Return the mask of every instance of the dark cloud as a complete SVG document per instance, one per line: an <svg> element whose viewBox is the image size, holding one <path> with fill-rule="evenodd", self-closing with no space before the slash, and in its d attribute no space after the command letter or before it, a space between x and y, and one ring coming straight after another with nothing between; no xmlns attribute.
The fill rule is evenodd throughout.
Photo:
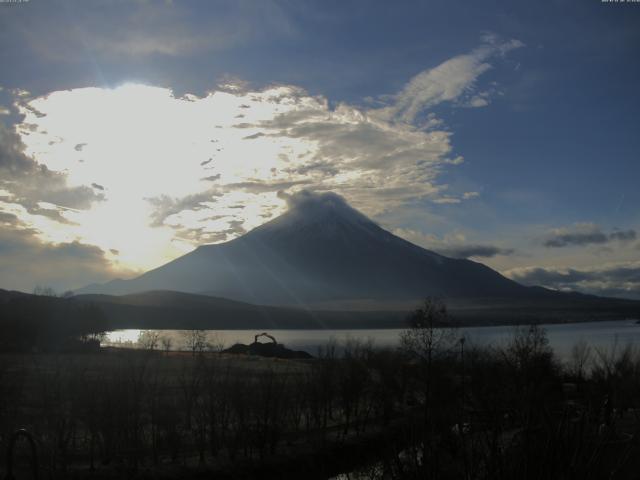
<svg viewBox="0 0 640 480"><path fill-rule="evenodd" d="M560 248L570 246L600 245L615 241L625 242L635 240L637 236L636 231L631 229L623 231L619 230L615 230L608 234L602 230L599 226L592 224L576 224L571 227L552 230L548 236L543 240L543 246L551 248Z"/></svg>
<svg viewBox="0 0 640 480"><path fill-rule="evenodd" d="M96 183L92 183L91 185L92 187L101 191L104 191L105 189L105 187L101 185Z"/></svg>
<svg viewBox="0 0 640 480"><path fill-rule="evenodd" d="M76 209L89 209L94 202L104 200L103 195L86 186L80 186L70 187L67 183L67 177L65 173L51 171L47 167L36 162L24 153L24 145L16 133L0 122L0 187L12 194L1 198L6 202L19 204L32 214L48 216L60 221L65 221L58 209L43 209L38 203L43 202L52 204L58 207Z"/></svg>
<svg viewBox="0 0 640 480"><path fill-rule="evenodd" d="M259 181L250 181L227 184L223 187L228 191L239 190L243 190L250 193L256 193L275 192L288 189L294 186L307 185L313 182L310 180L298 180L294 181L281 181L277 182Z"/></svg>
<svg viewBox="0 0 640 480"><path fill-rule="evenodd" d="M244 221L242 220L231 220L228 225L229 225L229 228L225 231L229 234L236 235L241 235L245 233L246 233L246 229L243 227Z"/></svg>
<svg viewBox="0 0 640 480"><path fill-rule="evenodd" d="M600 231L593 231L591 232L577 232L557 233L544 241L543 245L547 247L559 248L574 245L580 246L592 244L602 244L606 243L610 240L607 235Z"/></svg>
<svg viewBox="0 0 640 480"><path fill-rule="evenodd" d="M569 285L592 279L594 274L590 272L581 271L573 269L559 269L536 267L513 271L510 275L513 279L527 285L536 285L553 286L553 288L565 287Z"/></svg>
<svg viewBox="0 0 640 480"><path fill-rule="evenodd" d="M569 269L565 271L548 269L544 269L544 274L537 270L536 275L548 281L560 283L574 283L586 281L598 281L604 278L621 282L627 282L640 283L640 265L628 265L609 267L593 270L589 270Z"/></svg>
<svg viewBox="0 0 640 480"><path fill-rule="evenodd" d="M512 279L526 285L539 285L559 290L570 290L606 296L615 296L640 299L640 263L636 262L586 269L569 268L539 267L517 268L504 273Z"/></svg>
<svg viewBox="0 0 640 480"><path fill-rule="evenodd" d="M246 229L243 227L244 221L242 220L233 219L228 222L227 228L221 229L216 229L216 231L210 231L207 227L203 226L194 228L189 228L182 225L172 226L175 231L175 237L197 245L225 242L245 233ZM213 219L222 218L224 216L214 216Z"/></svg>
<svg viewBox="0 0 640 480"><path fill-rule="evenodd" d="M35 215L43 216L62 224L69 225L77 225L68 219L63 213L69 209L62 207L55 206L52 208L44 208L37 205L32 204L24 202L22 204L27 210L30 214Z"/></svg>
<svg viewBox="0 0 640 480"><path fill-rule="evenodd" d="M86 143L80 143L75 145L74 149L79 152L83 150L83 148L88 144Z"/></svg>
<svg viewBox="0 0 640 480"><path fill-rule="evenodd" d="M616 231L612 232L609 236L610 240L615 240L625 242L632 241L637 238L637 234L635 230L630 229L625 231Z"/></svg>
<svg viewBox="0 0 640 480"><path fill-rule="evenodd" d="M4 212L0 212L0 223L2 223L6 225L14 225L18 222L18 218L16 215L9 213Z"/></svg>
<svg viewBox="0 0 640 480"><path fill-rule="evenodd" d="M214 182L220 179L221 177L221 175L219 174L215 174L217 175L214 175L202 178L202 180L206 181L210 181Z"/></svg>
<svg viewBox="0 0 640 480"><path fill-rule="evenodd" d="M32 229L22 228L18 221L3 214L4 219L14 220L9 228L0 225L0 288L16 289L31 292L36 285L48 285L59 291L75 288L89 283L106 281L116 276L102 250L98 247L77 242L54 244L45 244L37 236L38 232Z"/></svg>
<svg viewBox="0 0 640 480"><path fill-rule="evenodd" d="M462 245L458 246L454 246L436 249L438 253L451 258L464 258L477 257L490 258L499 255L511 255L516 252L512 249L502 248L490 245Z"/></svg>
<svg viewBox="0 0 640 480"><path fill-rule="evenodd" d="M94 192L92 188L86 186L68 187L65 174L51 171L43 166L38 166L30 171L13 175L11 179L4 178L0 180L0 184L13 195L10 202L21 204L32 213L38 214L39 209L38 202L46 202L64 208L85 210L90 208L94 202L104 200L103 194Z"/></svg>
<svg viewBox="0 0 640 480"><path fill-rule="evenodd" d="M328 177L334 176L339 173L339 169L325 162L311 162L313 163L308 163L301 166L290 168L283 168L282 171L289 174L306 175L315 172Z"/></svg>
<svg viewBox="0 0 640 480"><path fill-rule="evenodd" d="M262 132L257 132L257 133L243 137L244 140L250 140L259 138L264 136L266 135Z"/></svg>
<svg viewBox="0 0 640 480"><path fill-rule="evenodd" d="M223 194L217 190L212 189L187 196L178 199L165 195L147 199L148 202L155 208L151 215L151 226L157 227L163 225L166 218L170 216L186 210L200 210L207 207L204 203L214 202Z"/></svg>
<svg viewBox="0 0 640 480"><path fill-rule="evenodd" d="M212 232L208 231L203 227L198 228L175 228L175 234L176 238L192 243L200 245L204 244L219 243L227 240L227 231L218 231Z"/></svg>
<svg viewBox="0 0 640 480"><path fill-rule="evenodd" d="M215 221L227 217L227 215L213 215L208 217L202 220L205 222L210 221Z"/></svg>
<svg viewBox="0 0 640 480"><path fill-rule="evenodd" d="M0 122L0 168L5 174L21 174L33 170L35 162L23 153L25 147L16 133Z"/></svg>
<svg viewBox="0 0 640 480"><path fill-rule="evenodd" d="M38 118L43 118L47 115L33 107L32 105L26 104L25 103L24 108L27 110L31 112Z"/></svg>

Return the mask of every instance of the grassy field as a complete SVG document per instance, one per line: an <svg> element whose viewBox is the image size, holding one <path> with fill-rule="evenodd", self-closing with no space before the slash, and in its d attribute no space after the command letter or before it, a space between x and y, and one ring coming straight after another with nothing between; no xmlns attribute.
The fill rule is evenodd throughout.
<svg viewBox="0 0 640 480"><path fill-rule="evenodd" d="M0 379L2 386L0 409L2 432L0 447L5 449L9 432L24 427L39 439L40 467L50 473L115 477L134 472L151 471L184 476L184 470L235 471L240 463L250 471L254 463L261 465L269 459L286 458L291 469L295 464L291 458L308 457L336 442L378 427L374 403L364 404L363 391L355 391L354 400L346 400L348 413L340 412L331 380L341 360L327 356L323 362L285 360L211 353L172 352L109 349L97 353L75 354L13 354L0 356Z"/></svg>

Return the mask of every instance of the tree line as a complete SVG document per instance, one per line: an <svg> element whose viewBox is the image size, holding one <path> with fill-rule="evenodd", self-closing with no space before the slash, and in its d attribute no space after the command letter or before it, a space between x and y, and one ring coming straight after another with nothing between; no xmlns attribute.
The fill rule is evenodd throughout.
<svg viewBox="0 0 640 480"><path fill-rule="evenodd" d="M203 472L215 472L223 478L302 478L292 470L299 458L305 458L306 478L325 478L343 471L342 478L399 479L565 479L633 478L637 467L640 402L640 353L630 346L601 352L577 342L569 362L561 363L549 346L544 330L536 326L516 328L509 344L482 348L462 339L456 328L451 328L445 305L431 300L413 314L398 349L380 349L367 342L351 340L342 345L328 343L313 360L281 360L219 354L195 347L191 352L170 352L157 348L158 339L150 339L149 349L80 354L0 354L0 448L5 449L10 433L24 427L37 438L41 468L48 478L146 478L161 475L165 478L194 478ZM273 477L266 476L265 465L278 465ZM6 467L4 456L0 456L0 470Z"/></svg>

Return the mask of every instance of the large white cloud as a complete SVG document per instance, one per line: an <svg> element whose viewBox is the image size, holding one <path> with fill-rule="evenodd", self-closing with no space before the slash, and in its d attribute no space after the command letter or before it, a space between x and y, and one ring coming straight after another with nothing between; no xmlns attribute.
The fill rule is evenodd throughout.
<svg viewBox="0 0 640 480"><path fill-rule="evenodd" d="M490 60L496 56L502 56L510 51L525 46L522 42L515 40L504 42L492 35L486 35L484 44L469 53L454 57L431 69L423 71L411 79L404 89L394 96L394 103L381 109L377 112L382 118L399 120L408 123L413 123L418 115L427 109L443 102L459 102L462 106L477 107L488 106L490 93L488 90L477 92L475 88L478 78L492 67Z"/></svg>
<svg viewBox="0 0 640 480"><path fill-rule="evenodd" d="M24 119L16 128L24 145L19 153L51 172L64 176L66 189L87 194L92 202L89 209L65 208L59 198L49 197L39 203L55 210L59 218L47 223L34 211L21 214L31 194L17 195L17 187L0 202L0 210L22 215L21 220L38 228L42 242L80 242L118 253L113 261L132 268L149 269L184 253L197 244L229 240L282 212L287 207L278 192L292 193L303 189L338 192L357 208L372 216L423 198L440 204L461 202L477 196L474 192L452 191L439 180L441 172L464 161L453 152L452 135L441 120L428 112L428 108L445 101L459 101L474 94L479 75L488 70L488 61L520 45L516 41L500 43L493 38L469 54L451 60L414 78L398 95L387 100L386 110L364 108L346 104L331 105L327 97L313 96L296 86L280 85L251 90L240 84L228 84L202 96L176 96L166 88L127 84L116 89L82 88L55 92L34 99L22 93L16 103ZM424 111L428 121L414 125L415 113ZM448 79L456 85L442 85Z"/></svg>

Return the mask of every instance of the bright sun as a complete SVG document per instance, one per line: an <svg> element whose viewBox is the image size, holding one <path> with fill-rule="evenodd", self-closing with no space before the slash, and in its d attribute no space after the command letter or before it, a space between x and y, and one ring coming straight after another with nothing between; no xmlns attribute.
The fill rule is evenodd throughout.
<svg viewBox="0 0 640 480"><path fill-rule="evenodd" d="M201 98L189 95L177 99L169 89L133 84L127 84L114 89L86 88L57 92L32 100L21 109L26 120L17 128L26 146L26 153L51 170L68 173L68 184L91 186L96 194L104 196L88 210L63 209L62 213L70 222L61 226L44 218L34 219L46 240L58 242L76 240L99 246L109 253L112 260L130 269L145 270L159 265L193 248L194 244L225 241L283 211L283 201L273 192L251 191L237 187L250 182L291 181L291 174L279 172L289 154L302 155L314 147L307 142L264 137L247 140L247 136L257 133L259 129L246 127L271 119L288 108L287 104L265 101L274 91L245 95L234 92L216 92Z"/></svg>
<svg viewBox="0 0 640 480"><path fill-rule="evenodd" d="M313 96L294 86L275 86L254 92L229 84L201 97L190 95L176 97L170 89L128 83L115 89L85 88L54 92L34 99L24 94L16 103L25 120L15 127L25 146L25 153L42 165L65 176L67 185L83 192L94 201L82 209L59 194L55 203L38 203L40 213L28 212L18 201L0 200L0 211L16 213L26 228L35 229L43 243L77 242L100 247L116 270L145 271L167 262L201 244L228 241L281 213L286 208L280 192L291 193L304 188L336 191L370 216L420 198L459 203L464 199L447 194L435 181L442 166L461 163L461 157L451 158L450 132L438 129L439 122L431 120L420 128L389 116L388 109L362 108L340 103L331 106L325 97ZM52 210L54 215L42 215L42 209Z"/></svg>

